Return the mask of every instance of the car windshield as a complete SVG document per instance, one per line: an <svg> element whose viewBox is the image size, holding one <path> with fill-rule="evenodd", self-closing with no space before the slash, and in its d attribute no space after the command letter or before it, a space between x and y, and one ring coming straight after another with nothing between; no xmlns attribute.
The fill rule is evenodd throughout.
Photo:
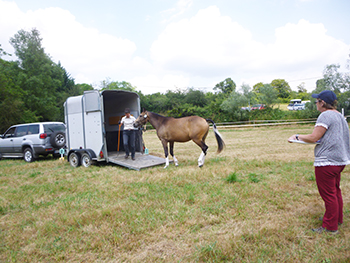
<svg viewBox="0 0 350 263"><path fill-rule="evenodd" d="M5 139L6 138L13 137L15 133L16 127L11 127L11 128L7 130L5 134L3 135Z"/></svg>
<svg viewBox="0 0 350 263"><path fill-rule="evenodd" d="M60 124L56 123L57 124L44 124L44 132L47 133L52 133L58 131L65 131L65 127L64 124Z"/></svg>

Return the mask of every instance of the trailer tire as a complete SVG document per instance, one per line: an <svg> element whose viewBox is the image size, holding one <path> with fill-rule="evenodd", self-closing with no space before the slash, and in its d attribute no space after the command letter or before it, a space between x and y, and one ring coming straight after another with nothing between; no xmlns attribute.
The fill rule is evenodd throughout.
<svg viewBox="0 0 350 263"><path fill-rule="evenodd" d="M89 154L87 153L83 153L81 157L81 162L82 166L86 167L86 168L90 166L92 164L92 160Z"/></svg>
<svg viewBox="0 0 350 263"><path fill-rule="evenodd" d="M80 166L81 162L80 161L80 154L75 152L74 152L70 154L68 158L69 158L69 162L71 165L72 166L76 168L76 167Z"/></svg>

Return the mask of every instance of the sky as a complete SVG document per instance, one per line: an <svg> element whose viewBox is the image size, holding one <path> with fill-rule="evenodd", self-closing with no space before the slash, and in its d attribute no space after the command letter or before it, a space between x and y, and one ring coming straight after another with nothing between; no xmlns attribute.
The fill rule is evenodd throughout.
<svg viewBox="0 0 350 263"><path fill-rule="evenodd" d="M258 82L269 83L275 79L285 79L294 91L301 83L310 93L316 86L316 80L323 77L323 71L328 64L340 64L339 72L348 72L347 65L350 52L350 0L175 0L30 0L0 0L0 43L3 50L14 55L2 59L15 60L14 50L9 41L21 28L28 31L35 27L40 33L44 49L54 62L59 62L77 83L91 84L95 88L101 88L101 81L127 81L143 94L164 93L168 90L184 90L188 88L200 89L205 92L212 90L216 84L230 77L236 84L238 89L244 84L252 87Z"/></svg>

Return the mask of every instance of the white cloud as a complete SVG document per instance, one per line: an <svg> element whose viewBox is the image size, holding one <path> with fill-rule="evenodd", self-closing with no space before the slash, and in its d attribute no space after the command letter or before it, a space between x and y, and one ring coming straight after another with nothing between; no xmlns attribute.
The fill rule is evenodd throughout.
<svg viewBox="0 0 350 263"><path fill-rule="evenodd" d="M16 4L9 2L0 1L0 10L4 10L0 14L1 19L0 24L0 31L7 33L2 35L0 44L4 42L4 37L8 38L6 42L19 30L22 29L29 31L34 27L38 29L43 40L42 43L46 51L52 58L56 62L60 61L63 66L74 76L79 83L82 80L92 83L97 76L100 82L107 77L114 74L119 71L123 71L130 66L136 46L132 41L101 33L97 29L91 28L87 28L76 21L74 16L68 11L58 8L53 8L41 9L24 13L19 10ZM13 49L8 46L7 48Z"/></svg>
<svg viewBox="0 0 350 263"><path fill-rule="evenodd" d="M186 76L199 76L208 81L212 79L222 80L226 77L231 77L235 80L241 79L253 86L258 82L270 82L275 78L281 78L293 80L320 76L325 65L335 63L345 63L349 49L349 45L328 36L323 24L313 24L305 20L301 20L296 24L289 23L275 30L276 40L269 44L263 44L255 41L251 33L229 17L221 15L220 10L214 5L198 12L192 19L184 19L178 22L168 25L151 47L151 55L155 65ZM252 83L249 79L256 81ZM298 85L302 82L294 84Z"/></svg>
<svg viewBox="0 0 350 263"><path fill-rule="evenodd" d="M247 62L251 60L259 44L253 41L251 33L238 24L234 22L227 16L221 16L219 9L214 6L199 11L196 16L190 19L184 19L176 23L171 23L152 45L151 50L151 55L156 64L171 70L187 71L196 75L204 74L207 76L223 75L228 74L230 70L228 66L244 67ZM249 55L248 50L254 52ZM245 56L238 55L243 53Z"/></svg>
<svg viewBox="0 0 350 263"><path fill-rule="evenodd" d="M160 76L155 74L148 74L135 77L131 80L133 84L139 88L142 87L142 93L145 94L157 93L158 92L164 93L168 90L173 90L180 89L182 90L189 87L189 78L182 75L177 75L169 74L165 74Z"/></svg>
<svg viewBox="0 0 350 263"><path fill-rule="evenodd" d="M163 11L161 13L165 18L162 22L162 23L166 23L185 13L191 7L193 3L193 0L178 0L178 1L174 7Z"/></svg>
<svg viewBox="0 0 350 263"><path fill-rule="evenodd" d="M109 78L114 81L128 81L146 94L171 89L191 87L213 87L217 83L230 76L239 86L244 82L252 86L258 82L268 83L277 78L284 78L296 87L305 79L321 76L323 68L328 64L338 63L343 65L348 57L350 46L329 36L323 24L314 24L302 19L296 24L289 23L275 30L275 39L268 44L264 44L255 40L251 32L236 22L231 17L222 15L218 7L212 6L198 11L195 16L168 24L164 30L153 43L148 54L141 56L135 56L137 45L132 41L115 36L101 33L96 28L88 28L76 21L75 16L68 11L58 8L51 8L22 12L15 3L0 0L0 42L4 51L13 52L8 40L20 29L30 30L34 26L40 31L45 49L56 62L60 62L78 83L88 83L98 85L100 81ZM173 14L185 10L192 4L192 0L178 1L178 7ZM316 79L312 79L308 88L313 88Z"/></svg>
<svg viewBox="0 0 350 263"><path fill-rule="evenodd" d="M12 37L19 29L21 29L20 25L23 23L21 13L17 6L14 2L5 2L0 0L0 33L1 31L0 38L0 43L5 51L8 52L12 53L13 52L13 48L12 47L9 43L10 38L8 37Z"/></svg>

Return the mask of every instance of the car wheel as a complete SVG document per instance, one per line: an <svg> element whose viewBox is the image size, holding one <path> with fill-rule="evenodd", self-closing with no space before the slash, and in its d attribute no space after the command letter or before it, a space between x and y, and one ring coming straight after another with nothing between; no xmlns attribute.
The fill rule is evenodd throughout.
<svg viewBox="0 0 350 263"><path fill-rule="evenodd" d="M52 133L50 137L50 142L53 147L58 148L63 148L65 146L66 142L65 133L61 131L57 131L53 133Z"/></svg>
<svg viewBox="0 0 350 263"><path fill-rule="evenodd" d="M77 153L74 152L70 154L69 157L69 163L72 165L70 166L76 167L80 166L81 162L80 164L80 155Z"/></svg>
<svg viewBox="0 0 350 263"><path fill-rule="evenodd" d="M90 154L85 153L83 154L82 154L81 158L81 162L82 166L87 167L88 167L92 164L92 160L89 155Z"/></svg>
<svg viewBox="0 0 350 263"><path fill-rule="evenodd" d="M25 148L24 152L22 153L24 154L23 157L26 162L33 162L34 160L33 152L31 148Z"/></svg>

